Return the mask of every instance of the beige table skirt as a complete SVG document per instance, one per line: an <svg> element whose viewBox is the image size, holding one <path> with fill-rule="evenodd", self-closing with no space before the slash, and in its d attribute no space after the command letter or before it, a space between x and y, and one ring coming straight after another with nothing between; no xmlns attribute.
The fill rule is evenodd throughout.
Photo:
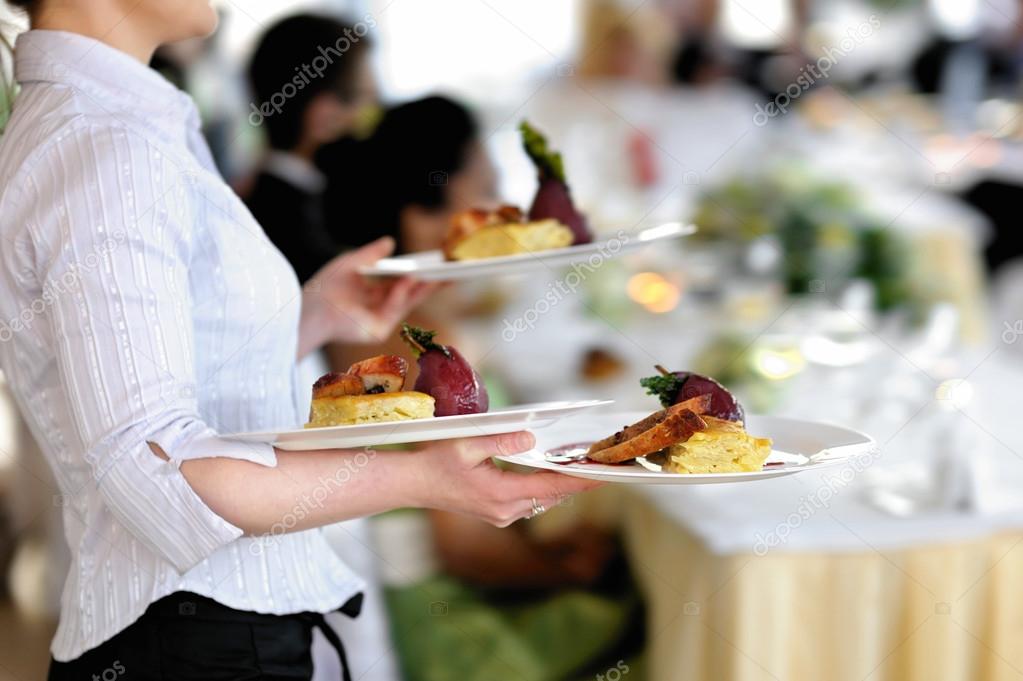
<svg viewBox="0 0 1023 681"><path fill-rule="evenodd" d="M768 681L994 681L1023 679L1023 534L995 536L982 541L893 552L866 551L853 554L780 553L763 556L714 556L650 505L638 500L627 505L624 536L649 607L650 681Z"/></svg>
<svg viewBox="0 0 1023 681"><path fill-rule="evenodd" d="M618 519L631 561L648 605L649 681L1023 681L1023 534L1003 534L976 541L882 553L865 547L862 553L779 553L724 556L710 554L699 541L641 497L614 485L584 496L550 516L537 531L557 533L582 518Z"/></svg>

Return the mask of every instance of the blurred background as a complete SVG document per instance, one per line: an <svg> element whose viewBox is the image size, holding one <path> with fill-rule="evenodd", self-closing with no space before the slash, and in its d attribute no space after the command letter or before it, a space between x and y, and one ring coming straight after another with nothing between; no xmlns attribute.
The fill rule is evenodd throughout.
<svg viewBox="0 0 1023 681"><path fill-rule="evenodd" d="M528 207L537 188L536 172L522 148L518 124L527 119L562 153L571 193L598 237L623 237L672 220L697 224L696 236L586 268L455 284L421 309L415 322L438 330L485 375L494 406L581 397L613 398L616 410L652 411L658 404L637 383L658 365L710 374L736 392L749 411L841 423L870 433L879 445L871 457L839 469L764 482L696 487L604 487L528 523L498 530L440 514L404 511L328 529L339 553L373 582L363 618L336 621L352 654L355 679L427 681L603 679L812 680L1023 680L1023 440L1017 399L1023 382L1023 247L1018 215L1023 195L1023 3L1013 0L343 0L330 2L220 1L220 30L208 40L165 48L152 65L196 98L217 164L303 278L343 249L390 233L406 253L438 248L453 212L500 201ZM0 382L0 679L43 679L66 564L56 487ZM332 347L305 367L308 377L370 354L366 347ZM546 439L570 438L585 419L550 427ZM13 95L0 98L0 125Z"/></svg>

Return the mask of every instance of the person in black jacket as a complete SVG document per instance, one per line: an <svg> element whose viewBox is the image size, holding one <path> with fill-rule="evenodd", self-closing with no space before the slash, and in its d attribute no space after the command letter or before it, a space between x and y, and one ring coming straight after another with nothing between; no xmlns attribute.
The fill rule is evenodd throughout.
<svg viewBox="0 0 1023 681"><path fill-rule="evenodd" d="M350 135L367 108L376 104L377 92L368 61L369 41L367 34L371 21L349 25L325 16L302 14L286 18L269 29L261 40L250 62L249 78L255 97L249 117L251 123L265 127L270 148L245 202L272 241L289 260L303 283L341 250L325 224L323 197L328 182L312 160L322 146ZM358 144L346 139L353 153Z"/></svg>
<svg viewBox="0 0 1023 681"><path fill-rule="evenodd" d="M371 137L356 146L345 140L323 146L316 160L327 176L326 212L336 240L348 246L357 247L384 236L393 237L396 243L396 254L411 253L439 248L454 213L471 208L492 207L498 202L497 172L486 150L478 122L472 112L462 104L447 97L434 95L400 104L384 111Z"/></svg>

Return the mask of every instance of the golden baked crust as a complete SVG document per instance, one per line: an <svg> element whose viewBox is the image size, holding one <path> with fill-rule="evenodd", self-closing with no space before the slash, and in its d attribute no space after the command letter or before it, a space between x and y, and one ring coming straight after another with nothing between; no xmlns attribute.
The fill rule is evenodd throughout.
<svg viewBox="0 0 1023 681"><path fill-rule="evenodd" d="M550 219L527 223L517 207L504 205L494 211L475 209L460 212L453 217L451 227L443 243L443 250L446 260L471 260L511 255L567 247L573 243L574 238L570 229L556 220Z"/></svg>
<svg viewBox="0 0 1023 681"><path fill-rule="evenodd" d="M460 261L481 259L537 252L570 246L573 240L572 232L566 227L554 219L528 223L503 225L483 228L460 242L451 250L451 259Z"/></svg>
<svg viewBox="0 0 1023 681"><path fill-rule="evenodd" d="M767 438L757 438L746 433L742 423L702 416L707 425L706 429L693 433L686 441L677 443L667 448L665 470L674 473L715 473L760 471L771 452L771 440Z"/></svg>
<svg viewBox="0 0 1023 681"><path fill-rule="evenodd" d="M310 428L431 418L434 414L434 398L424 393L413 391L395 392L359 395L342 395L314 398L312 402L310 421L305 427Z"/></svg>

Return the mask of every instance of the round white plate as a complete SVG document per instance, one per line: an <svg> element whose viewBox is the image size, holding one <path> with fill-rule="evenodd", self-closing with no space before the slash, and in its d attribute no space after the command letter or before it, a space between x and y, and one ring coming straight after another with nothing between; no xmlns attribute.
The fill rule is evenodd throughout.
<svg viewBox="0 0 1023 681"><path fill-rule="evenodd" d="M693 225L677 223L667 223L635 233L623 232L610 238L586 244L523 254L466 261L445 261L442 251L436 250L381 259L372 265L360 269L361 274L391 277L408 275L423 280L451 281L478 277L517 274L533 270L558 266L588 263L594 255L606 260L660 241L689 235L697 231Z"/></svg>
<svg viewBox="0 0 1023 681"><path fill-rule="evenodd" d="M568 415L587 409L614 403L610 400L587 400L538 403L494 410L487 413L439 417L412 420L292 430L288 431L245 433L226 436L241 441L273 444L278 449L300 451L305 450L370 447L499 434L547 426Z"/></svg>
<svg viewBox="0 0 1023 681"><path fill-rule="evenodd" d="M520 468L549 470L572 476L610 482L640 484L708 484L763 480L848 462L852 457L869 454L874 449L874 440L863 433L837 425L772 416L748 416L746 429L752 436L772 438L773 444L772 453L761 471L738 473L690 474L667 473L635 463L612 465L593 463L558 464L546 460L546 451L565 451L564 446L579 442L580 448L608 436L617 429L641 419L649 414L643 412L602 415L600 422L588 421L585 427L573 432L573 437L558 444L539 442L540 447L529 452L497 458Z"/></svg>

